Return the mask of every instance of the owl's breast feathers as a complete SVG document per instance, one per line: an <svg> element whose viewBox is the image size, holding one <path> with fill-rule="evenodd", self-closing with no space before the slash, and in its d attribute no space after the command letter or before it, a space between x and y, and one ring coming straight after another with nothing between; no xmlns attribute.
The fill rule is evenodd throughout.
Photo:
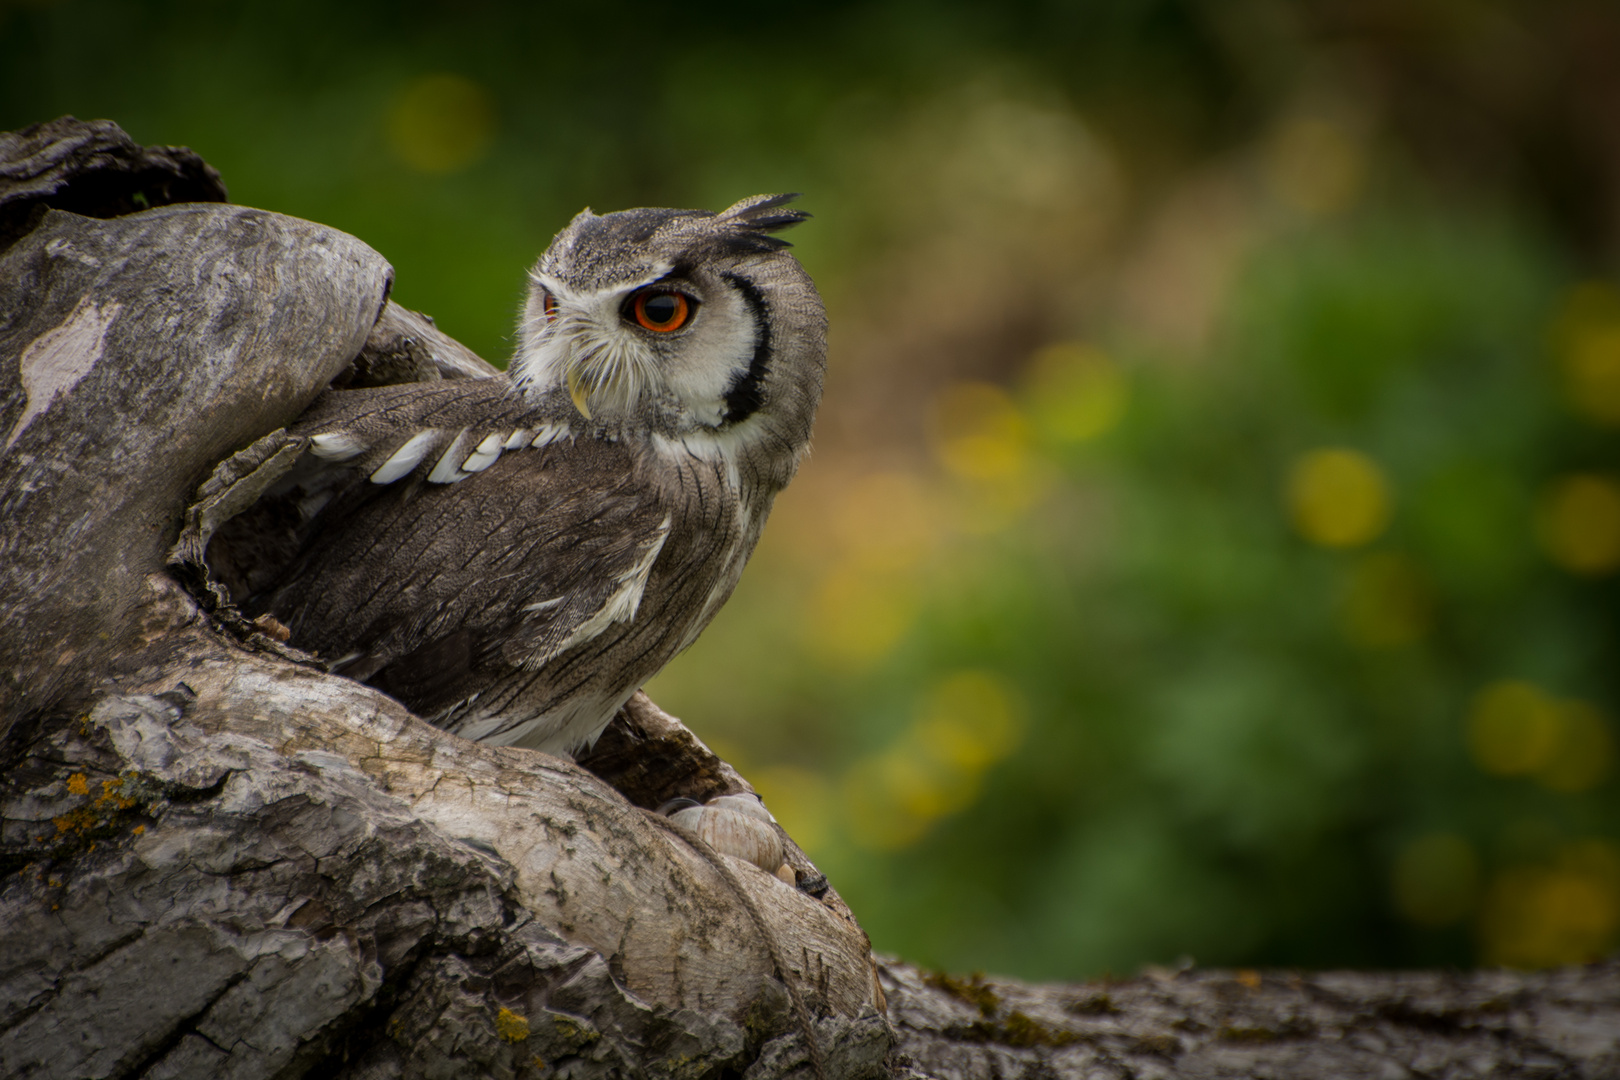
<svg viewBox="0 0 1620 1080"><path fill-rule="evenodd" d="M561 413L548 420L502 378L327 393L293 430L314 439L303 467L294 473L292 499L307 520L296 559L242 605L251 613L269 613L292 630L292 643L326 658L337 671L373 684L428 718L469 737L567 752L592 739L623 701L696 636L731 590L759 532L770 494L738 491L724 461L687 453L663 454L647 440L616 440L575 432Z"/></svg>

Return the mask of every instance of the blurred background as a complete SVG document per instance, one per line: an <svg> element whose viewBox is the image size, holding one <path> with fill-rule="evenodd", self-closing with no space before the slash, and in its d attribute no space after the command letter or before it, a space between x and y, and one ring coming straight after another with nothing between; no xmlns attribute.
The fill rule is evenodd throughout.
<svg viewBox="0 0 1620 1080"><path fill-rule="evenodd" d="M116 119L140 142L189 144L221 170L236 201L322 221L361 236L398 268L397 297L491 360L505 363L527 266L580 207L721 206L753 193L794 189L817 217L790 236L830 307L833 351L813 457L783 497L742 585L706 635L648 689L743 771L852 904L878 947L927 965L1055 980L1133 971L1143 965L1543 965L1596 958L1620 945L1620 639L1620 6L1598 0L1143 0L729 4L175 2L0 0L0 129L66 114Z"/></svg>

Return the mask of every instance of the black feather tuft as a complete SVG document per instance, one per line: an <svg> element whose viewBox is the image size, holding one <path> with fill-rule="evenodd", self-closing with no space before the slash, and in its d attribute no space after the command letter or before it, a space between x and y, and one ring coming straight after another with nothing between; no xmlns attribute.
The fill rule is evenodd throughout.
<svg viewBox="0 0 1620 1080"><path fill-rule="evenodd" d="M765 235L797 224L812 217L808 212L796 209L782 209L786 204L798 198L800 193L786 193L775 195L759 195L740 201L718 215L719 221L749 233L761 249L772 250L790 246L787 242Z"/></svg>

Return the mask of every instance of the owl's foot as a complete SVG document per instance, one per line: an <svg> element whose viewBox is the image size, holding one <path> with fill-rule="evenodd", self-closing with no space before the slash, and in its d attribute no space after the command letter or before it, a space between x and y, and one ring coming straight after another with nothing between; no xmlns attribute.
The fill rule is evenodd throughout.
<svg viewBox="0 0 1620 1080"><path fill-rule="evenodd" d="M718 796L703 804L688 798L672 799L659 808L659 812L675 823L691 831L717 852L744 860L777 877L790 886L798 887L798 874L786 863L786 850L780 828L757 796L744 794Z"/></svg>

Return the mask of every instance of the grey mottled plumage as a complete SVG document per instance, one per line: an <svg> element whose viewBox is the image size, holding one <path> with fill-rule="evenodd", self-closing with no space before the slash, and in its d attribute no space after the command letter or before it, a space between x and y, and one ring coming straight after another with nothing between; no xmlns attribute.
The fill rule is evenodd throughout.
<svg viewBox="0 0 1620 1080"><path fill-rule="evenodd" d="M291 629L292 643L328 658L334 669L374 684L442 726L476 739L570 753L593 740L628 696L698 635L733 589L778 491L791 479L806 448L822 385L826 320L813 284L773 232L805 217L780 196L749 199L721 213L648 209L598 216L584 211L557 236L534 270L511 376L326 392L294 430L311 438L310 450L280 488L290 555L269 578L262 568L239 578L249 614L268 613Z"/></svg>

